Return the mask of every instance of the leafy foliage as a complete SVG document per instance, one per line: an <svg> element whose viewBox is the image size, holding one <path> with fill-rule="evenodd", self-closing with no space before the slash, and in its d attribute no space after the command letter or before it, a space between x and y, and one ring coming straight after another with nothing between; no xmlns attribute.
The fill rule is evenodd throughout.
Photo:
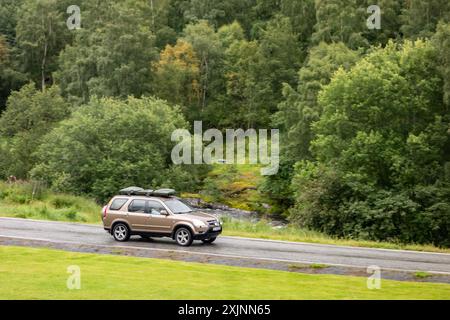
<svg viewBox="0 0 450 320"><path fill-rule="evenodd" d="M41 142L42 137L49 132L58 122L67 117L70 112L70 108L60 95L57 87L53 87L43 92L36 90L34 84L30 84L25 86L19 91L12 93L7 102L7 107L0 120L0 132L2 139L0 139L0 148L1 152L0 157L0 176L13 175L19 178L27 178L29 172L36 162L35 154L34 153Z"/></svg>
<svg viewBox="0 0 450 320"><path fill-rule="evenodd" d="M150 14L146 2L138 0L119 1L114 0L110 1L86 1L87 10L83 15L83 29L77 30L73 44L65 48L61 53L59 60L59 69L55 74L56 81L60 86L65 97L79 103L88 102L91 96L115 96L124 98L130 95L139 97L150 92L152 79L151 62L156 58L155 37L147 21Z"/></svg>
<svg viewBox="0 0 450 320"><path fill-rule="evenodd" d="M377 240L392 240L423 243L429 241L435 244L449 246L448 197L450 191L448 175L444 174L448 166L450 141L448 133L449 119L446 108L442 104L442 81L437 72L437 52L430 42L407 42L401 47L391 44L370 54L349 71L339 70L331 82L319 95L319 103L323 108L323 116L312 126L316 136L312 143L312 151L317 162L300 162L297 166L293 186L297 193L296 207L292 212L293 221L331 234ZM425 73L435 75L424 80Z"/></svg>
<svg viewBox="0 0 450 320"><path fill-rule="evenodd" d="M185 121L177 108L170 107L162 101L152 98L135 99L130 97L125 101L110 98L94 99L88 104L77 109L70 118L62 122L58 127L45 137L37 153L39 164L31 171L34 178L48 181L49 185L59 191L90 194L98 199L104 200L125 185L139 185L147 187L155 187L165 185L168 178L181 174L177 171L170 170L170 153L172 146L170 139L172 131L186 126Z"/></svg>

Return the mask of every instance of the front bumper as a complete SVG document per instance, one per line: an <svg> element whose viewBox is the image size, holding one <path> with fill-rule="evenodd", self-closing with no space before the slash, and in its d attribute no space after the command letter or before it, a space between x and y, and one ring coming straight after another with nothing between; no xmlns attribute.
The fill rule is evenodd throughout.
<svg viewBox="0 0 450 320"><path fill-rule="evenodd" d="M222 233L222 227L221 229L217 231L213 231L213 228L209 228L205 233L199 233L194 235L194 240L203 240L212 238L216 238L218 236Z"/></svg>

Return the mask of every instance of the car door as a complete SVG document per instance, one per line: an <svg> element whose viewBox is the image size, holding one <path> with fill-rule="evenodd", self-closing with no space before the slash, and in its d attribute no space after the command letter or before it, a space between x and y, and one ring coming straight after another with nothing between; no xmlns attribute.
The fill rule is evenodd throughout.
<svg viewBox="0 0 450 320"><path fill-rule="evenodd" d="M153 200L147 200L147 211L149 215L150 219L150 223L149 228L151 232L155 233L166 234L170 234L172 227L173 223L173 219L169 214L169 216L160 214L162 209L167 211L165 207L159 201Z"/></svg>
<svg viewBox="0 0 450 320"><path fill-rule="evenodd" d="M133 231L142 231L146 232L150 230L148 228L149 226L149 215L146 211L146 200L142 199L134 199L129 203L128 210L127 219Z"/></svg>

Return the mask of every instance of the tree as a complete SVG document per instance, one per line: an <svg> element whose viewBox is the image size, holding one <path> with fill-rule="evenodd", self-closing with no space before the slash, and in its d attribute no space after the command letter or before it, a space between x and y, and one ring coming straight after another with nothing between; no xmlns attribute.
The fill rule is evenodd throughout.
<svg viewBox="0 0 450 320"><path fill-rule="evenodd" d="M262 57L259 51L259 46L257 41L238 40L232 43L226 51L225 67L226 87L226 97L223 98L225 102L221 109L217 110L219 114L218 118L219 124L224 127L233 125L239 127L251 128L255 125L260 125L267 122L268 115L266 106L262 105L259 94L261 91L261 86L263 80L262 65Z"/></svg>
<svg viewBox="0 0 450 320"><path fill-rule="evenodd" d="M284 86L283 91L284 100L279 104L279 111L273 116L274 124L281 128L284 133L286 143L282 153L288 158L294 161L311 158L310 147L310 142L314 136L311 130L311 124L319 119L322 113L322 110L317 101L317 97L322 87L328 84L334 74L339 68L349 69L359 60L359 52L348 49L343 43L329 44L322 42L318 46L311 48L310 52L304 67L301 68L298 73L298 85L296 89L287 84Z"/></svg>
<svg viewBox="0 0 450 320"><path fill-rule="evenodd" d="M9 98L7 103L7 107L0 119L0 133L3 138L3 149L6 153L1 156L1 163L4 171L0 173L1 176L15 175L20 178L27 178L29 170L34 166L36 159L34 153L41 141L42 137L52 129L58 122L67 117L70 112L70 106L59 96L59 89L55 87L50 87L46 91L42 92L36 90L32 83L25 86L19 91L13 92Z"/></svg>
<svg viewBox="0 0 450 320"><path fill-rule="evenodd" d="M233 43L237 41L241 41L246 39L244 30L239 22L235 21L233 23L226 25L225 25L218 29L217 34L218 32L218 36L223 48L229 48Z"/></svg>
<svg viewBox="0 0 450 320"><path fill-rule="evenodd" d="M8 60L9 56L9 50L7 46L6 39L2 36L0 36L0 63L3 64Z"/></svg>
<svg viewBox="0 0 450 320"><path fill-rule="evenodd" d="M365 22L367 20L362 17L366 17L366 7L362 6L360 0L316 0L316 17L317 21L315 27L315 31L312 37L312 42L316 45L323 41L327 43L338 42L342 42L352 49L368 46L368 41L361 35L367 28Z"/></svg>
<svg viewBox="0 0 450 320"><path fill-rule="evenodd" d="M59 69L55 74L56 82L60 85L63 95L78 102L87 102L92 95L96 95L100 97L107 96L127 97L129 95L139 97L152 91L152 79L151 62L157 58L157 52L154 45L155 38L148 20L150 13L147 0L136 0L118 1L109 1L87 2L86 8L83 12L83 29L77 30L73 45L67 46L61 54L59 60Z"/></svg>
<svg viewBox="0 0 450 320"><path fill-rule="evenodd" d="M26 76L17 71L11 58L11 51L5 38L0 34L0 115L5 107L7 98L13 90L19 89L26 81Z"/></svg>
<svg viewBox="0 0 450 320"><path fill-rule="evenodd" d="M445 23L440 23L437 28L437 32L433 37L433 42L438 51L439 63L440 67L439 68L441 74L444 80L444 100L447 106L450 107L450 57L448 53L450 52L450 23L444 24Z"/></svg>
<svg viewBox="0 0 450 320"><path fill-rule="evenodd" d="M296 74L302 59L302 53L299 49L297 36L293 31L289 19L279 15L267 23L266 28L260 32L260 39L252 41L238 40L239 36L232 43L226 51L226 69L228 103L237 113L233 115L232 122L236 122L248 128L256 126L267 127L270 122L270 115L276 110L276 106L282 100L282 83L294 84L296 78Z"/></svg>
<svg viewBox="0 0 450 320"><path fill-rule="evenodd" d="M166 186L168 182L181 181L174 178L179 175L184 182L195 183L193 177L179 168L170 168L171 162L170 156L172 147L171 134L175 129L186 128L187 125L178 108L168 106L164 101L153 98L145 98L139 99L131 97L125 101L111 98L91 99L90 103L80 107L66 120L46 136L37 153L39 162L32 171L33 178L47 181L53 189L68 192L89 194L104 202L115 192L124 186L135 185L150 187ZM178 188L180 184L175 184L170 187Z"/></svg>
<svg viewBox="0 0 450 320"><path fill-rule="evenodd" d="M281 0L280 11L284 16L289 17L292 25L293 32L298 35L298 41L301 45L303 53L307 51L306 50L310 44L311 37L316 20L315 0Z"/></svg>
<svg viewBox="0 0 450 320"><path fill-rule="evenodd" d="M192 121L197 119L198 113L198 108L200 97L200 89L199 85L200 71L199 61L191 45L183 40L178 40L176 46L167 45L165 49L160 53L160 58L158 62L154 64L155 74L155 92L158 97L165 99L170 103L182 106L185 116Z"/></svg>
<svg viewBox="0 0 450 320"><path fill-rule="evenodd" d="M294 84L296 79L296 73L300 65L304 58L305 53L299 49L298 36L294 31L290 19L281 15L277 15L273 19L269 21L265 30L263 31L259 40L260 44L260 51L265 61L263 62L266 67L266 72L270 79L271 92L274 100L278 103L281 99L281 91L283 83ZM272 105L270 109L272 112L276 110L276 105Z"/></svg>
<svg viewBox="0 0 450 320"><path fill-rule="evenodd" d="M381 11L380 14L380 24L381 29L369 29L366 27L362 35L368 40L371 45L386 45L390 39L401 39L401 15L403 4L407 1L389 0L378 0L376 3L379 7ZM363 7L367 8L375 3L371 0L366 0ZM371 13L367 13L363 16L367 19Z"/></svg>
<svg viewBox="0 0 450 320"><path fill-rule="evenodd" d="M59 53L71 39L70 33L66 25L66 20L64 14L66 9L62 5L62 3L55 0L44 0L40 1L26 0L17 13L18 18L17 27L17 46L20 53L20 59L23 71L29 73L33 81L40 84L43 91L47 84L52 84L52 72L56 70L56 60Z"/></svg>
<svg viewBox="0 0 450 320"><path fill-rule="evenodd" d="M358 52L349 49L343 43L329 44L322 42L317 46L310 49L309 57L298 73L298 85L295 90L290 84L285 83L283 89L283 99L278 105L278 112L272 115L273 125L281 130L283 144L280 151L280 174L283 178L276 176L270 176L265 178L262 189L275 203L282 211L286 211L292 203L292 191L290 187L295 162L305 159L311 159L310 143L314 136L310 125L321 118L322 109L317 102L317 96L323 86L329 83L335 71L339 68L349 69L359 58Z"/></svg>
<svg viewBox="0 0 450 320"><path fill-rule="evenodd" d="M320 135L313 144L316 156L321 160L326 161L341 153L351 139L359 131L369 132L373 129L387 134L393 131L404 137L410 132L415 133L425 129L428 124L434 120L435 115L445 114L445 110L442 105L442 80L439 75L435 61L437 51L427 42L418 41L414 43L408 42L399 50L392 41L386 48L368 56L356 65L349 74L343 70L339 70L335 75L332 82L319 97L319 103L324 107L323 116L315 125L314 131ZM383 69L378 67L383 62ZM337 140L331 137L340 137Z"/></svg>
<svg viewBox="0 0 450 320"><path fill-rule="evenodd" d="M450 188L448 170L450 139L448 132L450 121L447 110L443 103L442 78L438 70L438 52L431 42L418 41L414 42L406 41L402 47L391 42L386 48L379 48L360 61L350 70L339 69L329 84L320 92L318 101L323 110L320 119L312 125L315 137L311 144L315 162L302 161L297 164L293 187L296 191L296 205L292 212L291 219L305 226L339 236L357 237L375 240L395 240L405 242L433 243L439 245L449 245L449 202Z"/></svg>
<svg viewBox="0 0 450 320"><path fill-rule="evenodd" d="M216 0L192 0L181 2L182 12L173 18L179 21L181 16L183 17L186 23L195 23L201 20L205 20L217 29L223 26L231 23L236 20L244 27L247 32L250 30L254 16L251 9L255 4L256 0L230 0L226 1ZM179 1L173 1L176 3Z"/></svg>
<svg viewBox="0 0 450 320"><path fill-rule="evenodd" d="M0 34L3 34L9 44L14 44L16 40L17 10L18 12L19 7L23 4L24 0L0 0Z"/></svg>
<svg viewBox="0 0 450 320"><path fill-rule="evenodd" d="M427 37L431 37L435 31L436 26L441 19L446 22L450 22L450 3L446 0L410 0L405 2L405 6L402 11L401 20L402 23L401 30L404 33L405 37L413 39Z"/></svg>
<svg viewBox="0 0 450 320"><path fill-rule="evenodd" d="M220 71L221 69L222 54L223 50L217 34L207 21L202 20L195 24L190 24L185 27L183 40L192 45L200 62L200 90L201 94L200 105L200 110L202 114L205 111L208 105L209 97L214 97L214 94L222 84Z"/></svg>

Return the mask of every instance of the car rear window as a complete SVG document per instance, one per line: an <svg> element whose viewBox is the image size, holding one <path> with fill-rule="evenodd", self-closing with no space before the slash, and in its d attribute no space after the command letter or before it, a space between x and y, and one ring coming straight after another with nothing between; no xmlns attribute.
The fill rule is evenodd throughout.
<svg viewBox="0 0 450 320"><path fill-rule="evenodd" d="M144 200L133 200L129 206L128 209L129 212L140 212L144 213L145 209L145 205L146 201Z"/></svg>
<svg viewBox="0 0 450 320"><path fill-rule="evenodd" d="M120 210L122 207L127 201L127 199L119 198L113 201L109 209L112 210Z"/></svg>

